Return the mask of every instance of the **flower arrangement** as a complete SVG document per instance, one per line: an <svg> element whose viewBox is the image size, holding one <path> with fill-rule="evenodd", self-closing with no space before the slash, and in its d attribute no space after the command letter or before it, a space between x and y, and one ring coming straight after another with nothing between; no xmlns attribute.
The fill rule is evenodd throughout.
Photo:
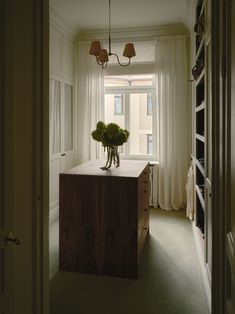
<svg viewBox="0 0 235 314"><path fill-rule="evenodd" d="M103 121L99 121L96 126L96 128L91 134L93 139L99 142L101 142L105 151L107 148L107 161L105 166L100 168L104 170L105 170L111 167L112 163L117 167L120 165L120 161L118 151L118 146L120 146L127 142L129 135L129 131L125 129L120 128L120 126L115 123L110 123L106 125Z"/></svg>

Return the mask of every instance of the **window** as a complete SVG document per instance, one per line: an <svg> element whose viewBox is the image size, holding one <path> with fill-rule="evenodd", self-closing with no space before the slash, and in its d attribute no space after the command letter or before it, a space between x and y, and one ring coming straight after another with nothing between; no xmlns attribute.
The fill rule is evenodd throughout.
<svg viewBox="0 0 235 314"><path fill-rule="evenodd" d="M105 123L113 122L118 124L120 127L128 129L130 133L130 136L128 142L118 149L123 157L128 158L148 158L153 156L153 121L152 117L154 98L154 90L153 83L154 77L151 73L147 75L133 75L111 76L105 76L105 106L104 110L105 118Z"/></svg>
<svg viewBox="0 0 235 314"><path fill-rule="evenodd" d="M123 110L123 106L122 95L115 95L114 98L114 114L117 115L122 115L124 114Z"/></svg>

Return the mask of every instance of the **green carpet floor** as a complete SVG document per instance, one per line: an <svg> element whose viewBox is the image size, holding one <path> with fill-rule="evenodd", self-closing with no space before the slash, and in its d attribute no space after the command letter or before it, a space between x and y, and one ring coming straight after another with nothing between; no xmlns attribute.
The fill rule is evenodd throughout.
<svg viewBox="0 0 235 314"><path fill-rule="evenodd" d="M153 209L151 210L150 227L150 235L145 245L139 268L139 276L138 280L134 280L106 277L91 275L66 272L57 272L51 281L50 290L50 314L208 314L209 312L201 275L196 249L193 237L191 222L185 218L185 214L183 211L171 212Z"/></svg>

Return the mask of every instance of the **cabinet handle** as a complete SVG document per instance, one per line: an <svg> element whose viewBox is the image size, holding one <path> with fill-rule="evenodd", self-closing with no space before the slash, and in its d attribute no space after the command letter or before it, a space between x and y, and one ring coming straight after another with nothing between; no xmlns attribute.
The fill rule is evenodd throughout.
<svg viewBox="0 0 235 314"><path fill-rule="evenodd" d="M147 181L142 181L145 183L147 183Z"/></svg>
<svg viewBox="0 0 235 314"><path fill-rule="evenodd" d="M209 195L210 199L212 195L210 192Z"/></svg>
<svg viewBox="0 0 235 314"><path fill-rule="evenodd" d="M148 230L148 227L144 227L144 230Z"/></svg>
<svg viewBox="0 0 235 314"><path fill-rule="evenodd" d="M147 193L149 191L145 190L144 189L144 193Z"/></svg>
<svg viewBox="0 0 235 314"><path fill-rule="evenodd" d="M147 174L147 171L144 171L144 174Z"/></svg>
<svg viewBox="0 0 235 314"><path fill-rule="evenodd" d="M66 154L64 153L62 153L61 156L66 156Z"/></svg>
<svg viewBox="0 0 235 314"><path fill-rule="evenodd" d="M147 208L144 208L144 211L147 211Z"/></svg>

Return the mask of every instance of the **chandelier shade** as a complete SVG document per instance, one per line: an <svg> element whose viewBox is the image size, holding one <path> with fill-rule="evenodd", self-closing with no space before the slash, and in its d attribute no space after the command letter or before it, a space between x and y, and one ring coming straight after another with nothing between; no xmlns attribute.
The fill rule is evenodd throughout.
<svg viewBox="0 0 235 314"><path fill-rule="evenodd" d="M95 56L96 58L97 63L102 66L104 70L107 66L109 60L109 56L115 56L119 65L122 66L128 66L130 63L130 59L135 56L136 56L135 49L133 43L128 43L126 44L123 52L123 56L127 58L129 58L128 59L127 63L121 63L117 54L112 52L111 47L111 0L109 0L109 34L108 38L109 50L101 48L101 42L96 40L91 42L91 45L89 50L89 54Z"/></svg>
<svg viewBox="0 0 235 314"><path fill-rule="evenodd" d="M132 58L132 57L136 56L136 55L133 43L127 43L125 46L123 53L123 56L128 58Z"/></svg>
<svg viewBox="0 0 235 314"><path fill-rule="evenodd" d="M101 49L99 54L97 58L98 60L98 62L103 63L107 62L109 61L107 49Z"/></svg>
<svg viewBox="0 0 235 314"><path fill-rule="evenodd" d="M92 41L89 52L90 55L99 56L99 55L101 51L101 46L100 41Z"/></svg>

